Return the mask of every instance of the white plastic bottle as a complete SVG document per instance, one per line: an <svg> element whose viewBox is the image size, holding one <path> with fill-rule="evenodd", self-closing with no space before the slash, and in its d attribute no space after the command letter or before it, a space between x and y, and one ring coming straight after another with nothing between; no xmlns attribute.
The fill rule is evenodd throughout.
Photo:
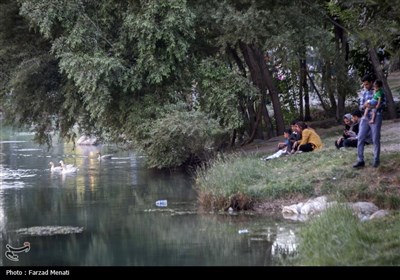
<svg viewBox="0 0 400 280"><path fill-rule="evenodd" d="M156 206L161 207L167 207L168 205L167 200L159 200L157 201L156 202Z"/></svg>

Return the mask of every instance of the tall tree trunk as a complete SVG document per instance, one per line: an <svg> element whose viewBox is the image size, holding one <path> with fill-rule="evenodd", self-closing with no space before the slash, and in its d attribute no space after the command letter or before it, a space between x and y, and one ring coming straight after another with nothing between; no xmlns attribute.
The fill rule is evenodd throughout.
<svg viewBox="0 0 400 280"><path fill-rule="evenodd" d="M249 123L249 127L247 130L249 136L254 134L255 135L253 132L257 129L258 129L256 121L257 117L257 114L255 110L254 109L254 103L253 101L249 101L247 104L247 110Z"/></svg>
<svg viewBox="0 0 400 280"><path fill-rule="evenodd" d="M266 104L265 97L262 97L261 100L261 105L262 103L261 110L262 115L265 125L266 123L267 131L267 139L274 137L273 130L272 122L267 110Z"/></svg>
<svg viewBox="0 0 400 280"><path fill-rule="evenodd" d="M330 113L329 110L326 105L320 93L315 84L313 79L307 71L307 77L309 78L310 82L318 97L321 103L321 105L324 111L328 114Z"/></svg>
<svg viewBox="0 0 400 280"><path fill-rule="evenodd" d="M265 103L266 97L266 91L268 87L269 91L273 106L276 124L276 130L278 134L283 134L284 128L283 113L282 113L277 90L273 83L272 75L267 68L265 63L263 54L260 49L253 45L243 44L245 43L240 43L239 46L243 54L245 61L249 68L252 79L254 84L260 89L261 95L260 103L261 107L258 108L265 112L263 115L268 114ZM268 121L268 118L263 117L265 121ZM266 124L267 128L269 125L267 122Z"/></svg>
<svg viewBox="0 0 400 280"><path fill-rule="evenodd" d="M235 128L232 133L231 142L230 147L234 147L235 145L237 133L237 131Z"/></svg>
<svg viewBox="0 0 400 280"><path fill-rule="evenodd" d="M245 144L250 143L255 139L264 139L262 132L259 128L260 123L262 119L262 102L260 102L258 106L257 111L256 118L254 126L255 126L255 129L253 129L252 134L251 134L249 139L248 140Z"/></svg>
<svg viewBox="0 0 400 280"><path fill-rule="evenodd" d="M304 103L302 82L300 80L299 87L299 119L303 121L304 121ZM301 77L301 74L300 75Z"/></svg>
<svg viewBox="0 0 400 280"><path fill-rule="evenodd" d="M341 24L338 18L332 19L339 24L335 24L334 27L335 39L336 45L337 59L335 60L336 80L337 93L338 93L336 113L336 119L340 121L345 113L345 102L348 88L347 87L347 70L348 48L348 44L347 40L346 31L341 28Z"/></svg>
<svg viewBox="0 0 400 280"><path fill-rule="evenodd" d="M332 77L331 73L332 69L331 63L326 63L326 64L323 68L323 81L324 79L326 85L326 89L330 103L331 107L330 105L331 114L336 115L337 106L336 99L334 94Z"/></svg>
<svg viewBox="0 0 400 280"><path fill-rule="evenodd" d="M259 89L262 96L266 94L266 89L264 84L263 84L259 69L258 70L258 65L250 48L248 45L241 43L240 48L243 54L245 61L249 68L251 77L253 82ZM261 118L261 112L254 111L253 104L251 105L249 104L248 108L249 112L253 111L254 113L254 118L250 118L251 123L253 124L251 129L250 138L243 144L251 143L254 139L255 136L261 134L256 132L259 130L259 126ZM261 101L260 104L261 106Z"/></svg>
<svg viewBox="0 0 400 280"><path fill-rule="evenodd" d="M252 128L248 132L249 135L251 135L254 124L253 119L249 119L249 115L255 116L255 114L248 114L249 103L252 104L254 103L249 99L245 99L243 98L238 101L239 105L238 106L238 110L246 124L245 125L248 129L249 125ZM247 76L245 67L244 67L243 63L238 54L235 48L232 48L228 43L227 50L230 55L231 55L239 69L242 74L243 78ZM232 148L235 144L237 136L239 137L239 142L243 138L244 132L243 130L238 131L235 129L232 134L231 145Z"/></svg>
<svg viewBox="0 0 400 280"><path fill-rule="evenodd" d="M311 119L310 107L309 96L309 90L307 82L307 72L306 59L300 59L300 85L303 90L304 96L304 109L305 113L304 117L304 121L310 121ZM305 57L305 52L304 55Z"/></svg>
<svg viewBox="0 0 400 280"><path fill-rule="evenodd" d="M390 88L387 82L387 79L383 72L380 62L375 49L371 46L370 42L366 42L368 50L377 78L382 81L384 89L386 100L388 110L389 114L389 119L394 119L397 117L395 105L393 98L393 96Z"/></svg>
<svg viewBox="0 0 400 280"><path fill-rule="evenodd" d="M240 58L235 48L232 48L229 44L228 47L227 46L229 52L235 61L239 69L242 74L242 76L246 77L246 70L241 59Z"/></svg>
<svg viewBox="0 0 400 280"><path fill-rule="evenodd" d="M260 48L254 45L252 45L253 52L257 60L261 75L262 75L263 81L265 81L267 87L270 95L274 111L274 116L276 125L276 129L277 135L283 134L285 128L283 114L279 98L279 93L277 88L274 83L272 75L264 59L264 55Z"/></svg>

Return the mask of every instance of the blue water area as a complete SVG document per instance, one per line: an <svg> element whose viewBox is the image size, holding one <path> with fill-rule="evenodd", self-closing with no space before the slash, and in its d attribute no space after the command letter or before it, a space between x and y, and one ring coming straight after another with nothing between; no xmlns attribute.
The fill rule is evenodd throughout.
<svg viewBox="0 0 400 280"><path fill-rule="evenodd" d="M195 266L266 266L274 264L274 260L295 252L296 240L295 233L296 223L283 220L279 217L252 213L209 213L199 210L193 178L186 174L149 170L144 166L144 156L131 151L122 151L111 145L87 146L75 146L56 141L51 149L36 144L32 141L33 135L3 129L0 141L0 265L11 266ZM50 171L49 161L58 166L61 160L78 168L77 172ZM5 256L9 245L13 248L22 247L29 243L30 251L18 253L18 261L12 260ZM113 155L111 159L98 160L98 152ZM83 229L76 232L70 229Z"/></svg>

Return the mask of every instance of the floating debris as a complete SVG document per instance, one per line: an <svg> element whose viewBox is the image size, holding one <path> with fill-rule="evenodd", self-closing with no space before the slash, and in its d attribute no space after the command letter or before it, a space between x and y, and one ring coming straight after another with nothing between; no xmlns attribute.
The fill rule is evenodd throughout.
<svg viewBox="0 0 400 280"><path fill-rule="evenodd" d="M163 208L161 209L145 209L144 212L168 212L172 213L176 212L172 209Z"/></svg>
<svg viewBox="0 0 400 280"><path fill-rule="evenodd" d="M22 235L37 236L44 236L61 235L74 234L83 232L83 227L61 226L38 226L34 227L24 228L19 229L15 232Z"/></svg>
<svg viewBox="0 0 400 280"><path fill-rule="evenodd" d="M167 200L159 200L155 202L156 206L161 207L167 207L168 205L168 204Z"/></svg>

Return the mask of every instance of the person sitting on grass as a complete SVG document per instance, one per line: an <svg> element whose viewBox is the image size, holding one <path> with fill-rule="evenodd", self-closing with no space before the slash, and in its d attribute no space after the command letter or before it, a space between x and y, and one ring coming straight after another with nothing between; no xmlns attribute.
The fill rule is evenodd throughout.
<svg viewBox="0 0 400 280"><path fill-rule="evenodd" d="M286 129L284 132L283 137L285 138L284 142L279 142L278 145L278 150L286 148L289 146L290 142L289 138L292 132L291 129Z"/></svg>
<svg viewBox="0 0 400 280"><path fill-rule="evenodd" d="M344 146L344 141L351 136L348 135L348 131L350 130L352 123L352 115L348 113L343 116L343 121L345 126L344 131L341 137L336 140L335 143L336 148L339 149Z"/></svg>
<svg viewBox="0 0 400 280"><path fill-rule="evenodd" d="M351 114L352 116L352 124L349 129L346 133L348 136L343 142L343 147L357 147L358 140L357 137L359 130L359 126L360 120L362 116L362 112L360 110L356 110Z"/></svg>
<svg viewBox="0 0 400 280"><path fill-rule="evenodd" d="M280 157L282 155L287 154L291 155L292 147L297 140L301 139L301 135L295 131L295 125L298 121L293 121L291 124L291 129L286 129L284 132L285 142L282 142L278 143L278 151L272 155L261 158L261 160L268 160Z"/></svg>
<svg viewBox="0 0 400 280"><path fill-rule="evenodd" d="M293 120L291 123L291 130L292 132L289 137L289 143L287 149L287 153L290 154L293 148L294 143L301 139L301 134L299 134L296 130L296 122L297 124L298 120Z"/></svg>
<svg viewBox="0 0 400 280"><path fill-rule="evenodd" d="M301 152L309 152L322 148L323 145L320 136L316 133L314 129L308 127L304 122L300 121L296 123L296 129L299 134L301 134L301 140L299 140L294 144L293 149L294 151Z"/></svg>

